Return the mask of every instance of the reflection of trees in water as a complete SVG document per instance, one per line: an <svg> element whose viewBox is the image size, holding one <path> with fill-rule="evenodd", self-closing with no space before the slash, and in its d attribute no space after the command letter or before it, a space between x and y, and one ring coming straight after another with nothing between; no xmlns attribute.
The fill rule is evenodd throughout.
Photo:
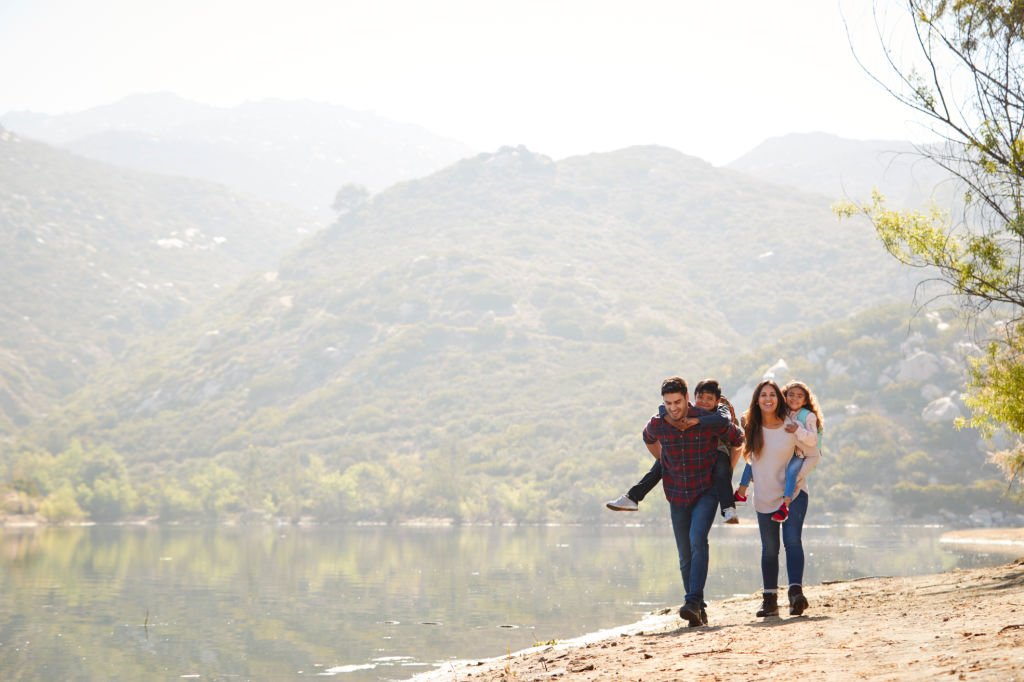
<svg viewBox="0 0 1024 682"><path fill-rule="evenodd" d="M358 664L388 656L410 656L422 662L452 656L486 656L529 646L536 641L569 637L634 619L658 606L672 606L682 593L675 550L668 523L646 528L600 527L463 528L329 527L91 527L8 530L3 533L0 575L0 669L20 679L138 679L194 673L208 677L243 675L283 680L311 667ZM873 575L897 575L949 569L964 561L938 544L939 528L807 528L808 582ZM748 527L713 529L709 598L756 592L760 587L758 535L750 517ZM373 679L380 671L352 672L353 679Z"/></svg>

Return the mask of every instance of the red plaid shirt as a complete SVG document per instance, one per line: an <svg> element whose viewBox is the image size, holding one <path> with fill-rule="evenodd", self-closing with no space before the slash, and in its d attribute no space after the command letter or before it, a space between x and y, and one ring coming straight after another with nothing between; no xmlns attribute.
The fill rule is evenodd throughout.
<svg viewBox="0 0 1024 682"><path fill-rule="evenodd" d="M684 431L679 430L662 417L654 416L643 431L643 440L649 444L660 442L663 474L663 486L667 500L672 504L692 505L702 493L712 487L712 470L720 439L734 448L744 442L743 431L727 420L719 420L713 425L698 424ZM687 417L702 417L712 414L688 405Z"/></svg>

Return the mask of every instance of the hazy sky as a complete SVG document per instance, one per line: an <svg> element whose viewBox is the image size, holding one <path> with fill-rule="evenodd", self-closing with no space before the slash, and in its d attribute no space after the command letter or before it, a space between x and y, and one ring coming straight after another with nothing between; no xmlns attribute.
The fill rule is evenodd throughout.
<svg viewBox="0 0 1024 682"><path fill-rule="evenodd" d="M0 0L0 113L23 109L57 114L106 104L132 93L167 91L205 103L226 106L269 97L326 101L414 123L487 152L505 144L521 144L556 158L647 143L663 144L721 165L769 137L792 132L825 131L852 138L925 139L922 128L864 75L851 56L840 14L841 3L859 40L875 41L866 0L736 0L729 2L703 0L286 0Z"/></svg>

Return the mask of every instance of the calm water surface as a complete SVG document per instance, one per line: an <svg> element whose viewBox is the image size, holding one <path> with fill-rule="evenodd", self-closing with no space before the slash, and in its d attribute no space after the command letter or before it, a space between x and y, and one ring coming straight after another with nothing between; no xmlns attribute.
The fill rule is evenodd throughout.
<svg viewBox="0 0 1024 682"><path fill-rule="evenodd" d="M328 675L354 682L406 678L452 658L492 657L552 639L563 639L633 621L652 609L679 604L683 592L670 529L667 524L650 527L434 528L361 527L269 528L107 527L0 530L0 680L139 680L143 679L288 680ZM807 527L804 545L809 554L805 584L872 575L908 575L1007 562L1010 557L961 550L939 542L939 527ZM736 528L715 524L707 595L711 600L760 590L758 537L753 524Z"/></svg>

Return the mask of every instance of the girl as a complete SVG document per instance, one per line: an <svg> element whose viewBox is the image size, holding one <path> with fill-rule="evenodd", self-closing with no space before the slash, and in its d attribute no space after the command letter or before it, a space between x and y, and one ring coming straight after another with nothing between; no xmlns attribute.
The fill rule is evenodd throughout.
<svg viewBox="0 0 1024 682"><path fill-rule="evenodd" d="M782 503L772 516L773 521L783 523L788 517L788 509L792 501L798 480L807 476L816 465L820 454L820 441L824 426L824 421L820 407L815 397L805 383L798 381L790 381L781 389L788 409L788 416L797 424L796 428L798 445L787 465ZM747 501L746 492L752 478L752 469L748 462L741 476L741 481L735 495L737 502L743 503ZM807 458L809 454L814 456L809 463Z"/></svg>

